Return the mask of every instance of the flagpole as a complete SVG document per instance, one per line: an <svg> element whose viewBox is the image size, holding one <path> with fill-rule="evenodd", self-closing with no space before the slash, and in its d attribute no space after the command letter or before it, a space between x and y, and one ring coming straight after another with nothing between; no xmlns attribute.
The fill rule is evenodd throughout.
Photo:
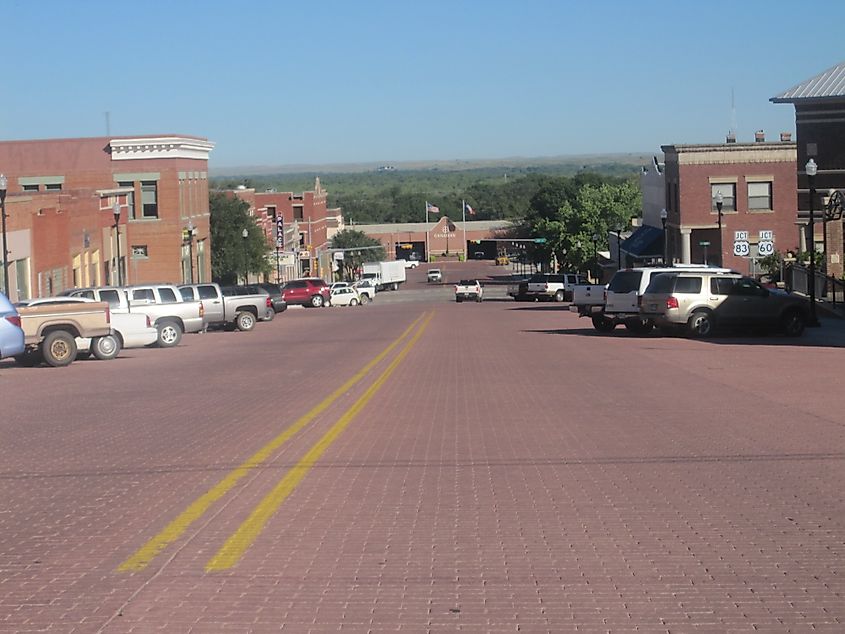
<svg viewBox="0 0 845 634"><path fill-rule="evenodd" d="M466 206L465 199L462 199L463 226L464 248L464 261L468 260L468 247L466 237Z"/></svg>
<svg viewBox="0 0 845 634"><path fill-rule="evenodd" d="M425 204L426 218L426 224L425 222L426 230L426 262L430 262L429 237L429 206L427 200Z"/></svg>

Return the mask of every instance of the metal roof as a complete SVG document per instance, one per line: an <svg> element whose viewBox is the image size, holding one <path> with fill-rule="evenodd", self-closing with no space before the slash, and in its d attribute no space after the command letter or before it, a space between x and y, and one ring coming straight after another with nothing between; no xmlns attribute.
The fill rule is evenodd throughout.
<svg viewBox="0 0 845 634"><path fill-rule="evenodd" d="M791 103L804 100L829 100L845 98L845 61L801 83L770 99L774 103Z"/></svg>
<svg viewBox="0 0 845 634"><path fill-rule="evenodd" d="M424 222L416 223L382 224L356 224L347 228L357 230L369 235L375 235L408 232L425 232L434 228L437 222L427 223ZM511 228L514 224L510 221L496 220L489 220L485 221L466 221L466 231L491 231ZM450 221L459 228L463 229L465 224L461 221L455 221Z"/></svg>
<svg viewBox="0 0 845 634"><path fill-rule="evenodd" d="M662 254L664 233L663 229L648 225L644 225L639 227L626 239L621 244L621 249L627 253L636 257L654 257Z"/></svg>

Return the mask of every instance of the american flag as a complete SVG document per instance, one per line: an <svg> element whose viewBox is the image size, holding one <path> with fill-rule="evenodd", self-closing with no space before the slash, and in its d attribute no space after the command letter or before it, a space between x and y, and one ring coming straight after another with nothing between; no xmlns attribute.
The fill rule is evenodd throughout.
<svg viewBox="0 0 845 634"><path fill-rule="evenodd" d="M465 211L467 213L471 215L475 215L475 212L471 206L467 203L464 203Z"/></svg>
<svg viewBox="0 0 845 634"><path fill-rule="evenodd" d="M440 212L439 207L433 205L426 201L426 212L429 213L438 213Z"/></svg>

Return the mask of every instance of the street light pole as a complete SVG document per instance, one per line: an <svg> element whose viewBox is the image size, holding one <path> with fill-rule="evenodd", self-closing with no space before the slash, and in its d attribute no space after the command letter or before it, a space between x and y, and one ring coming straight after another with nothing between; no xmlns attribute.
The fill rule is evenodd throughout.
<svg viewBox="0 0 845 634"><path fill-rule="evenodd" d="M666 227L668 215L667 209L663 208L660 213L660 218L662 226L663 232L663 262L664 266L667 266L668 256L668 243L666 231Z"/></svg>
<svg viewBox="0 0 845 634"><path fill-rule="evenodd" d="M114 226L116 233L116 257L117 279L117 286L123 286L123 279L121 263L120 242L119 224L120 216L120 202L116 200L113 206Z"/></svg>
<svg viewBox="0 0 845 634"><path fill-rule="evenodd" d="M715 201L717 212L719 240L719 267L723 266L723 250L722 227L722 219L723 197L722 192L716 192Z"/></svg>
<svg viewBox="0 0 845 634"><path fill-rule="evenodd" d="M194 273L193 250L193 244L196 232L196 228L193 224L192 220L189 219L187 228L188 234L189 260L190 283L194 285Z"/></svg>
<svg viewBox="0 0 845 634"><path fill-rule="evenodd" d="M244 260L244 284L248 284L248 255L247 240L249 236L248 229L244 228L242 231L243 244Z"/></svg>
<svg viewBox="0 0 845 634"><path fill-rule="evenodd" d="M809 192L809 220L808 224L809 232L809 255L810 259L809 266L809 299L810 301L808 326L819 326L816 311L816 303L815 288L816 284L815 273L815 256L814 217L815 179L818 167L814 160L811 157L806 164L805 169L808 178Z"/></svg>
<svg viewBox="0 0 845 634"><path fill-rule="evenodd" d="M6 211L5 202L7 191L7 187L8 183L7 178L4 174L0 174L0 212L2 215L2 244L3 254L2 258L3 274L3 290L7 297L9 293L8 272L8 253L7 242Z"/></svg>
<svg viewBox="0 0 845 634"><path fill-rule="evenodd" d="M617 238L617 252L618 270L622 270L621 249L621 232L623 228L621 226L617 226L616 230Z"/></svg>

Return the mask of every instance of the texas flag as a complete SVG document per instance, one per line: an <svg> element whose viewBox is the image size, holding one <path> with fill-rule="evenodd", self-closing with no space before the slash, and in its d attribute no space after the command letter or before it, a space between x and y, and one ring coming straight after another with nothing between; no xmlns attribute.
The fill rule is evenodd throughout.
<svg viewBox="0 0 845 634"><path fill-rule="evenodd" d="M475 215L475 212L471 206L467 203L464 203L464 208L465 212L471 215Z"/></svg>
<svg viewBox="0 0 845 634"><path fill-rule="evenodd" d="M440 212L439 207L433 205L426 201L426 212L429 213L438 213Z"/></svg>

